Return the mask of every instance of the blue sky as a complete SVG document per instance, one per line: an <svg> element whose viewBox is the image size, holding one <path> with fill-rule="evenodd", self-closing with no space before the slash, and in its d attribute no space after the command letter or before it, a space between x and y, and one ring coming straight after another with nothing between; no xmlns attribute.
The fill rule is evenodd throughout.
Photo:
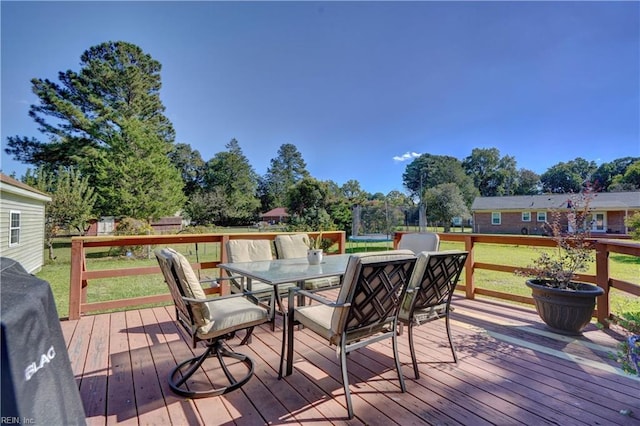
<svg viewBox="0 0 640 426"><path fill-rule="evenodd" d="M177 133L176 141L190 144L207 161L235 137L257 173L264 174L282 143L296 144L314 178L342 183L355 178L367 192L403 191L402 175L413 155L426 153L464 158L475 148L498 148L501 154L515 157L518 167L542 173L551 165L581 157L601 163L627 156L640 156L640 2L148 2L1 2L1 103L2 172L23 174L27 166L13 161L4 152L7 135L42 137L28 114L29 105L38 101L31 91L30 78L57 79L58 71L79 70L80 55L90 47L106 41L122 40L136 44L163 65L161 98Z"/></svg>

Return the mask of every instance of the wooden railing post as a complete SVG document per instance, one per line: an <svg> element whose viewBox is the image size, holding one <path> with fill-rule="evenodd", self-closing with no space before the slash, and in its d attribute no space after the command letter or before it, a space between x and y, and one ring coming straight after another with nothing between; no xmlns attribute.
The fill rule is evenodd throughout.
<svg viewBox="0 0 640 426"><path fill-rule="evenodd" d="M84 261L84 257L83 240L79 239L72 239L71 252L71 265L70 278L69 301L69 319L74 320L79 319L81 315L82 281L82 272Z"/></svg>
<svg viewBox="0 0 640 426"><path fill-rule="evenodd" d="M610 304L609 267L609 251L607 245L597 241L596 246L596 284L605 290L602 296L597 297L597 320L604 327L609 328Z"/></svg>
<svg viewBox="0 0 640 426"><path fill-rule="evenodd" d="M338 244L339 253L342 254L346 253L346 234L344 233L343 232L340 236Z"/></svg>
<svg viewBox="0 0 640 426"><path fill-rule="evenodd" d="M229 241L229 235L223 235L220 240L220 263L228 263L227 244ZM227 295L231 293L230 281L225 279L220 281L221 285L221 296ZM220 269L221 276L226 277L228 276L227 271Z"/></svg>
<svg viewBox="0 0 640 426"><path fill-rule="evenodd" d="M171 300L170 294L162 294L88 303L86 297L89 281L114 277L161 274L158 266L140 266L111 269L86 268L86 251L100 247L119 247L129 245L164 245L171 244L220 243L220 261L201 262L193 266L202 269L215 269L220 262L229 262L225 242L235 239L274 239L278 232L257 233L210 234L190 234L147 236L107 237L72 237L69 295L69 319L78 319L83 314L108 309L117 309L151 303L163 303ZM475 286L475 272L481 270L497 271L503 273L512 273L518 270L518 266L480 262L475 262L475 245L493 244L520 245L538 247L555 247L555 242L548 237L449 233L439 233L441 241L463 244L469 254L465 266L465 296L469 299L474 299L476 294L524 303L532 304L533 300L529 297L520 296ZM612 287L632 295L640 296L640 284L610 276L609 261L609 253L624 254L640 258L640 243L611 240L602 240L598 242L596 259L597 275L581 275L581 281L598 284L606 291L598 300L597 318L605 327L611 314L609 302L609 292ZM346 239L343 231L328 231L326 236L338 244L340 253L346 251ZM397 232L394 236L394 249L396 246L402 232ZM228 292L224 285L221 292Z"/></svg>
<svg viewBox="0 0 640 426"><path fill-rule="evenodd" d="M465 251L469 251L465 265L465 290L467 299L475 299L474 267L474 243L472 234L465 236Z"/></svg>

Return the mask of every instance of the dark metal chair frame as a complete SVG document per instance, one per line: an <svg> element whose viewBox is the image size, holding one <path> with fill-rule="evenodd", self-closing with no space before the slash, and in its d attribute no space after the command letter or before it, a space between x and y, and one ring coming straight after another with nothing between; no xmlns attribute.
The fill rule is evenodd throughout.
<svg viewBox="0 0 640 426"><path fill-rule="evenodd" d="M339 314L339 310L346 310L341 326L334 330L335 334L329 342L338 346L347 408L349 419L354 417L347 368L347 355L352 351L381 340L391 338L396 368L402 392L406 391L398 354L397 333L397 314L416 259L411 252L404 251L404 258L374 262L366 262L359 256L355 255L350 258L345 279L354 266L355 261L355 272L350 281L344 281L342 291L349 290L343 303L338 303L328 300L314 292L293 288L289 290L289 301L288 322L284 331L287 335L286 376L292 374L294 345L294 326L301 323L296 320L294 301L296 297L302 295L322 304L335 308L332 318ZM279 373L282 375L282 359ZM374 255L377 253L367 253L367 255ZM311 308L317 305L307 306Z"/></svg>
<svg viewBox="0 0 640 426"><path fill-rule="evenodd" d="M212 338L202 339L197 335L194 318L193 305L209 302L218 303L224 303L224 300L240 297L245 297L248 293L210 297L206 299L198 299L187 297L183 288L179 284L180 279L176 270L177 266L171 257L161 250L157 250L155 254L173 299L176 312L176 320L186 334L190 336L194 350L200 341L206 342L206 350L200 355L180 362L169 374L169 384L172 391L179 395L191 398L201 398L225 394L239 388L248 382L254 372L254 364L252 359L246 355L235 352L225 346L223 342L234 337L237 331L246 330L246 334L239 345L245 345L249 340L255 326L268 321L267 315L263 320L239 325ZM202 365L207 358L216 356L229 384L225 386L203 390L189 390L187 382L191 377ZM231 358L239 361L245 365L246 374L239 378L234 377L224 358Z"/></svg>
<svg viewBox="0 0 640 426"><path fill-rule="evenodd" d="M425 252L419 253L418 258L398 319L400 326L408 325L408 337L415 378L419 380L419 372L414 343L413 328L422 324L443 318L445 319L447 335L454 361L457 364L457 356L452 339L450 323L451 300L468 255L467 251L446 251L442 252ZM426 264L423 271L422 269L426 258Z"/></svg>

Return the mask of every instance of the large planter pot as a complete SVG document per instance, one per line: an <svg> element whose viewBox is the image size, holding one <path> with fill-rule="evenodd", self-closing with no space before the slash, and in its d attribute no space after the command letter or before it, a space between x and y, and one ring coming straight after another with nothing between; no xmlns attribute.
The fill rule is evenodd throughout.
<svg viewBox="0 0 640 426"><path fill-rule="evenodd" d="M580 335L582 330L591 320L596 302L596 297L604 293L603 289L595 285L584 283L579 283L579 290L563 289L548 287L537 280L527 280L526 285L531 288L537 312L542 320L554 331L562 334L575 335Z"/></svg>

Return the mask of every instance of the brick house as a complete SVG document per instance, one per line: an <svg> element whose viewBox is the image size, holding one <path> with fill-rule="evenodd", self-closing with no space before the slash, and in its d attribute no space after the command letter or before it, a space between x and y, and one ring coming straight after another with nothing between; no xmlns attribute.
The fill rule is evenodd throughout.
<svg viewBox="0 0 640 426"><path fill-rule="evenodd" d="M261 221L266 222L270 224L277 224L288 221L289 215L286 211L286 208L282 207L277 207L265 213L260 214Z"/></svg>
<svg viewBox="0 0 640 426"><path fill-rule="evenodd" d="M552 221L553 211L566 212L571 198L571 194L546 194L545 195L517 196L476 197L472 205L473 224L474 232L479 233L503 234L546 235L544 224ZM594 193L590 205L592 213L592 236L605 236L616 237L627 236L629 231L625 224L625 219L640 210L640 192L618 192L604 193ZM565 217L561 224L566 228L567 222Z"/></svg>

